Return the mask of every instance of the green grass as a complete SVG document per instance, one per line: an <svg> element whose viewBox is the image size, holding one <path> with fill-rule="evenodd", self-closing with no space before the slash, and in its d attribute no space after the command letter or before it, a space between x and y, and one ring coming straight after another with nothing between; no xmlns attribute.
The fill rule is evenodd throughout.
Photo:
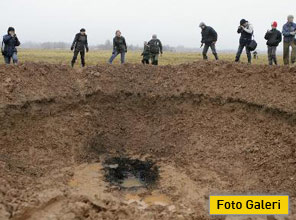
<svg viewBox="0 0 296 220"><path fill-rule="evenodd" d="M70 64L73 54L73 52L65 50L28 50L20 49L18 53L20 63L28 61L31 62L46 62L56 64ZM202 60L202 55L199 53L182 53L166 52L159 58L159 65L167 65L169 64L174 65L184 63L190 63L198 60ZM111 55L111 51L92 51L86 54L86 65L95 65L99 63L106 63ZM142 58L140 51L129 51L126 56L126 61L129 63L140 63ZM230 61L234 61L235 54L219 54L220 60ZM260 54L258 60L253 60L253 64L267 64L267 56ZM241 62L245 62L247 61L245 53L242 56ZM115 59L114 64L119 64L120 60L119 56ZM213 57L211 53L209 53L209 60L213 60ZM282 57L278 56L279 63L282 64ZM78 57L77 64L80 64L80 58ZM0 64L3 64L3 59L0 59Z"/></svg>

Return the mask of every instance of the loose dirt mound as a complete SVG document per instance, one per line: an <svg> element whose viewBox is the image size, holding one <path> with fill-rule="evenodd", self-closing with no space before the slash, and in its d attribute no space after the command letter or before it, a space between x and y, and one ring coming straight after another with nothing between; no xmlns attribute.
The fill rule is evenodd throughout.
<svg viewBox="0 0 296 220"><path fill-rule="evenodd" d="M235 193L253 194L288 193L291 197L291 215L285 218L296 219L295 181L296 111L296 68L260 66L252 66L222 62L198 62L193 64L157 67L134 65L113 66L103 65L77 70L64 66L56 65L28 63L17 66L0 66L0 219L179 219L234 219L229 217L208 217L208 194ZM154 161L159 168L159 179L154 187L137 191L122 190L106 181L102 164L111 157L120 157Z"/></svg>

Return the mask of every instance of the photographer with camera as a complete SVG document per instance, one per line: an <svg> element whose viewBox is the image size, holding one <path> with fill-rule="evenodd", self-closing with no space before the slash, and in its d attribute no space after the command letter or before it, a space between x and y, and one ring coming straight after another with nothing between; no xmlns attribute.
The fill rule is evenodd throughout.
<svg viewBox="0 0 296 220"><path fill-rule="evenodd" d="M3 36L3 40L1 50L3 56L6 64L10 64L12 59L13 61L13 63L16 64L18 63L17 51L16 47L20 45L20 42L17 37L15 33L15 29L13 27L9 27L6 35ZM3 47L4 45L4 49Z"/></svg>
<svg viewBox="0 0 296 220"><path fill-rule="evenodd" d="M254 33L253 27L247 20L243 19L240 21L240 25L238 28L237 33L241 35L240 38L239 43L239 47L235 58L235 62L239 62L241 54L242 54L244 47L246 50L247 57L248 59L248 63L251 63L251 51L249 47L249 46L252 41L253 31Z"/></svg>

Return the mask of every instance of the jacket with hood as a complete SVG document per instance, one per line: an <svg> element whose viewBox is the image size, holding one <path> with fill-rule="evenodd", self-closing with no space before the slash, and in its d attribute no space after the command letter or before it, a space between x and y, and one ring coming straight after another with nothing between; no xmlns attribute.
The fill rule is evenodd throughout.
<svg viewBox="0 0 296 220"><path fill-rule="evenodd" d="M213 28L209 26L205 26L204 30L203 28L201 33L202 35L202 39L201 43L203 43L207 45L211 45L212 43L217 41L218 37L217 33Z"/></svg>

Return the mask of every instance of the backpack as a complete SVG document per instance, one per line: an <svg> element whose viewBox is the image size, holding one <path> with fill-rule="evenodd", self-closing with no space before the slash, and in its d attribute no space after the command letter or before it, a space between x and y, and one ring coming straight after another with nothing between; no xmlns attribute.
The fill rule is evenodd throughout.
<svg viewBox="0 0 296 220"><path fill-rule="evenodd" d="M251 52L252 51L256 50L258 44L257 43L254 39L249 43L248 48Z"/></svg>
<svg viewBox="0 0 296 220"><path fill-rule="evenodd" d="M258 44L257 43L255 40L255 37L253 33L252 35L253 39L251 41L248 45L248 49L251 51L255 51L257 47Z"/></svg>
<svg viewBox="0 0 296 220"><path fill-rule="evenodd" d="M153 40L150 45L150 52L154 54L155 54L159 53L160 48L159 47L158 40Z"/></svg>

